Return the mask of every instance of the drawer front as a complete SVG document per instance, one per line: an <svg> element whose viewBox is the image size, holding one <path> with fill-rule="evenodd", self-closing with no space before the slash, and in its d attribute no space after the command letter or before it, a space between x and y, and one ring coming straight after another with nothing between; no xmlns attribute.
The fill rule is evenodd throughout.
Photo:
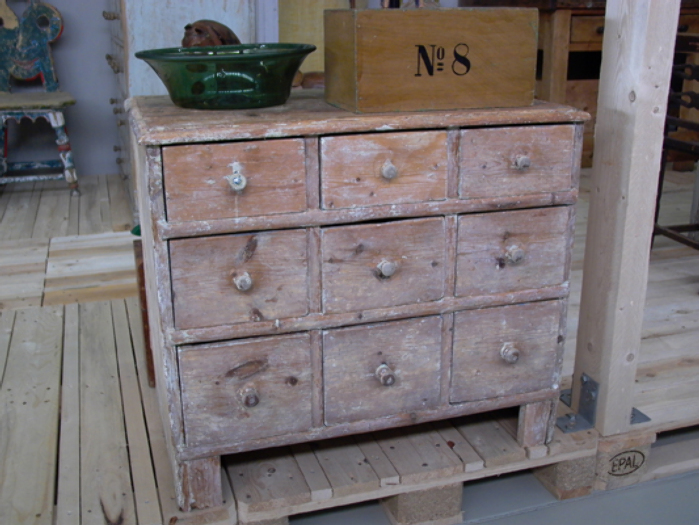
<svg viewBox="0 0 699 525"><path fill-rule="evenodd" d="M572 189L572 179L574 143L574 125L557 125L555 126L532 126L474 129L463 130L461 136L459 194L460 198L469 198L504 197L546 192L562 191Z"/></svg>
<svg viewBox="0 0 699 525"><path fill-rule="evenodd" d="M325 410L325 420L327 425L384 417L437 406L440 392L440 367L442 319L438 316L332 330L323 332L323 363Z"/></svg>
<svg viewBox="0 0 699 525"><path fill-rule="evenodd" d="M559 285L567 280L566 262L571 233L572 207L554 207L548 208L467 215L459 217L458 230L455 296L486 295Z"/></svg>
<svg viewBox="0 0 699 525"><path fill-rule="evenodd" d="M563 342L559 340L559 329L563 306L562 301L550 301L459 312L455 314L455 320L450 398L452 403L458 403L520 394L550 388L555 384L558 367L558 358Z"/></svg>
<svg viewBox="0 0 699 525"><path fill-rule="evenodd" d="M179 357L185 432L187 446L226 444L308 430L312 425L311 406L312 390L310 348L310 337L304 333L180 349Z"/></svg>
<svg viewBox="0 0 699 525"><path fill-rule="evenodd" d="M174 222L207 220L276 214L305 211L306 205L305 170L305 152L303 139L278 140L215 144L173 146L163 148L165 195L168 220Z"/></svg>
<svg viewBox="0 0 699 525"><path fill-rule="evenodd" d="M601 44L603 40L605 21L604 16L573 16L571 19L570 43L591 43L593 42Z"/></svg>
<svg viewBox="0 0 699 525"><path fill-rule="evenodd" d="M179 329L195 328L227 324L302 316L308 313L308 291L307 232L303 230L269 232L174 240L170 242L170 249L175 326Z"/></svg>
<svg viewBox="0 0 699 525"><path fill-rule="evenodd" d="M388 204L413 203L446 199L447 163L447 132L415 132L328 137L321 139L322 193L322 205L324 209L361 207Z"/></svg>
<svg viewBox="0 0 699 525"><path fill-rule="evenodd" d="M444 220L440 218L431 218L383 223L326 228L322 232L322 272L323 308L326 313L338 313L440 300L444 295L446 240Z"/></svg>

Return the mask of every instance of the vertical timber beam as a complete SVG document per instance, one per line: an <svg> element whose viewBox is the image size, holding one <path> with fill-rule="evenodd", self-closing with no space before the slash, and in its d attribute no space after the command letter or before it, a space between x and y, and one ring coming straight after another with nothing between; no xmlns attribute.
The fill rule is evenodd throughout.
<svg viewBox="0 0 699 525"><path fill-rule="evenodd" d="M537 94L537 98L559 103L565 103L568 69L571 17L571 11L567 9L560 9L552 12L544 12L540 13L541 21L541 45L543 52L541 92Z"/></svg>
<svg viewBox="0 0 699 525"><path fill-rule="evenodd" d="M588 229L584 263L580 318L573 388L573 407L577 409L580 391L580 376L584 372L600 383L595 426L605 436L629 431L647 282L649 253L653 226L654 205L660 162L667 97L680 4L680 0L607 0L605 26L593 165Z"/></svg>

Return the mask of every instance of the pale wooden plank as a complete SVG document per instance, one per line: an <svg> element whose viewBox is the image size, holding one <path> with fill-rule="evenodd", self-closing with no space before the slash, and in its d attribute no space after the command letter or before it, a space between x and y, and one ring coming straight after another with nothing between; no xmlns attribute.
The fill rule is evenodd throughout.
<svg viewBox="0 0 699 525"><path fill-rule="evenodd" d="M9 352L9 348L15 317L15 312L9 310L7 311L0 311L0 370L5 370L7 358ZM1 388L4 375L3 373L0 377L0 386Z"/></svg>
<svg viewBox="0 0 699 525"><path fill-rule="evenodd" d="M237 502L237 508L241 521L246 522L248 514L256 512L266 512L312 501L310 490L298 465L287 447L279 449L253 452L230 457L226 467Z"/></svg>
<svg viewBox="0 0 699 525"><path fill-rule="evenodd" d="M364 454L367 460L379 478L380 486L400 485L400 476L386 455L370 433L365 435L354 436L354 439L357 445Z"/></svg>
<svg viewBox="0 0 699 525"><path fill-rule="evenodd" d="M8 195L8 202L2 220L0 220L0 240L13 240L31 237L31 233L37 212L40 193L34 191L35 182L23 182L10 185L5 191Z"/></svg>
<svg viewBox="0 0 699 525"><path fill-rule="evenodd" d="M83 525L111 523L135 524L133 492L129 476L129 466L118 375L114 335L109 302L80 304L80 339L81 421L80 435L81 451L81 480L89 480L81 488L81 512Z"/></svg>
<svg viewBox="0 0 699 525"><path fill-rule="evenodd" d="M0 398L2 409L0 416L0 523L17 524L51 525L53 521L58 415L60 370L62 343L62 308L32 309L17 312Z"/></svg>
<svg viewBox="0 0 699 525"><path fill-rule="evenodd" d="M102 225L103 223L100 199L100 178L96 176L85 177L80 180L81 196L78 217L78 233L85 234L101 233L103 230Z"/></svg>
<svg viewBox="0 0 699 525"><path fill-rule="evenodd" d="M641 329L655 197L660 159L666 102L680 2L635 2L631 0L609 0L606 5L605 28L596 131L596 145L592 171L590 204L577 347L573 398L575 407L579 396L580 375L584 372L600 383L596 427L605 435L627 432L630 425L629 416L633 402L632 386L635 379L641 335Z"/></svg>
<svg viewBox="0 0 699 525"><path fill-rule="evenodd" d="M99 210L102 223L101 224L101 231L111 231L112 227L111 209L110 208L109 193L106 174L101 174L97 177L99 182L98 187Z"/></svg>
<svg viewBox="0 0 699 525"><path fill-rule="evenodd" d="M310 445L306 443L301 443L291 447L294 458L303 474L311 493L311 499L314 501L320 501L328 499L332 497L332 489Z"/></svg>
<svg viewBox="0 0 699 525"><path fill-rule="evenodd" d="M349 438L341 438L328 441L322 441L314 444L315 453L332 487L334 498L378 489L380 485L379 479L369 463L364 461L365 456L361 449Z"/></svg>
<svg viewBox="0 0 699 525"><path fill-rule="evenodd" d="M454 425L483 459L487 468L513 463L526 459L526 453L524 449L518 446L515 440L503 426L495 421L485 419L477 420Z"/></svg>
<svg viewBox="0 0 699 525"><path fill-rule="evenodd" d="M402 484L423 482L452 476L464 470L464 465L437 431L433 430L427 425L414 428L400 429L395 429L373 434L376 440L399 474Z"/></svg>
<svg viewBox="0 0 699 525"><path fill-rule="evenodd" d="M119 174L111 174L106 176L106 180L108 192L111 223L111 230L117 232L130 230L133 222L133 215L130 201L127 189L127 181L122 178Z"/></svg>
<svg viewBox="0 0 699 525"><path fill-rule="evenodd" d="M437 431L446 442L449 447L454 451L461 460L464 465L464 472L471 472L483 469L485 465L483 458L480 457L477 452L456 428L448 421L437 422L432 424L433 428Z"/></svg>
<svg viewBox="0 0 699 525"><path fill-rule="evenodd" d="M37 185L41 190L40 200L38 209L32 232L31 237L37 239L45 239L54 237L67 235L68 225L70 215L71 199L71 191L65 181L45 181Z"/></svg>
<svg viewBox="0 0 699 525"><path fill-rule="evenodd" d="M135 369L133 348L125 304L123 300L116 300L111 303L119 371L124 411L124 415L136 509L139 525L160 525L162 521L155 478L151 461L148 439L144 418L139 385Z"/></svg>
<svg viewBox="0 0 699 525"><path fill-rule="evenodd" d="M77 305L69 305L65 307L64 322L63 359L62 368L60 420L60 444L58 454L58 478L56 512L56 525L74 525L80 522L80 391L79 364L79 314Z"/></svg>

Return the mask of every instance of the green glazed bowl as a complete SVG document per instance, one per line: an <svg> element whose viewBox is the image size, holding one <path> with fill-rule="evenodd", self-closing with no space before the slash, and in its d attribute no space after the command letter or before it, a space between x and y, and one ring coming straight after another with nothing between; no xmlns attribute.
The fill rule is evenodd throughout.
<svg viewBox="0 0 699 525"><path fill-rule="evenodd" d="M165 85L174 104L185 108L208 109L237 109L258 108L284 104L289 97L293 78L306 56L316 49L314 45L281 43L277 44L251 44L205 47L156 49L137 52L134 56L145 61L153 68Z"/></svg>

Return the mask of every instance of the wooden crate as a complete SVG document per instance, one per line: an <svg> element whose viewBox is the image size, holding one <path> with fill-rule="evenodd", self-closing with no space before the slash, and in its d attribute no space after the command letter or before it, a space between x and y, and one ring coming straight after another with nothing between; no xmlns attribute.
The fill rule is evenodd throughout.
<svg viewBox="0 0 699 525"><path fill-rule="evenodd" d="M470 8L466 9L372 10L326 10L325 17L326 102L356 112L397 111L526 106L533 104L537 55L538 13L537 9Z"/></svg>

